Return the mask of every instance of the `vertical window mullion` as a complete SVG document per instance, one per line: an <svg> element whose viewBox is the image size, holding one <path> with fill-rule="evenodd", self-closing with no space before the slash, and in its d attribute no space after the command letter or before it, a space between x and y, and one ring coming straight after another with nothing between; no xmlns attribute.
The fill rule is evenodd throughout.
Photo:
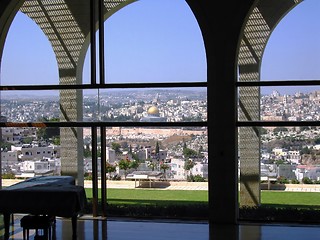
<svg viewBox="0 0 320 240"><path fill-rule="evenodd" d="M100 126L101 148L101 200L102 216L106 218L106 206L107 202L106 189L106 138L106 131L105 127ZM105 59L104 53L105 49L104 44L104 8L105 10L104 4L104 0L99 0L98 14L99 16L98 20L99 22L99 74L100 84L105 84L105 70L104 57ZM100 100L98 97L98 102L99 104ZM99 118L100 122L101 118ZM99 111L100 113L100 108Z"/></svg>
<svg viewBox="0 0 320 240"><path fill-rule="evenodd" d="M91 48L90 46L91 56L91 84L94 85L96 84L96 34L95 36L96 30L96 0L91 0L90 11L90 40Z"/></svg>
<svg viewBox="0 0 320 240"><path fill-rule="evenodd" d="M92 199L93 206L92 204L93 211L93 215L94 217L98 216L98 167L97 162L98 164L97 158L98 160L97 147L97 127L91 127L91 131L92 141L91 143L92 147L92 196L93 194Z"/></svg>
<svg viewBox="0 0 320 240"><path fill-rule="evenodd" d="M104 50L105 52L104 39L104 9L105 9L103 0L99 0L99 74L100 84L105 84L105 57Z"/></svg>
<svg viewBox="0 0 320 240"><path fill-rule="evenodd" d="M101 198L102 212L102 216L105 217L106 217L106 213L107 195L106 174L106 127L102 127L100 128L101 146Z"/></svg>
<svg viewBox="0 0 320 240"><path fill-rule="evenodd" d="M93 217L98 215L98 178L97 155L97 128L95 127L91 127L92 143L92 198ZM91 53L91 84L94 85L96 84L96 34L95 36L96 29L95 24L96 26L96 0L91 0L90 5L90 31L91 49L90 47Z"/></svg>

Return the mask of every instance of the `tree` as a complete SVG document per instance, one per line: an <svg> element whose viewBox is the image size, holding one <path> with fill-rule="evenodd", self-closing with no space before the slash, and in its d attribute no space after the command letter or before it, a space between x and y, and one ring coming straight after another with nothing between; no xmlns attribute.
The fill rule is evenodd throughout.
<svg viewBox="0 0 320 240"><path fill-rule="evenodd" d="M124 170L125 178L126 180L127 171L130 167L131 161L128 159L123 159L121 160L120 160L118 164L120 169Z"/></svg>
<svg viewBox="0 0 320 240"><path fill-rule="evenodd" d="M116 154L120 154L123 152L120 150L121 146L119 143L114 142L110 145L113 145L111 147L115 152Z"/></svg>
<svg viewBox="0 0 320 240"><path fill-rule="evenodd" d="M189 160L185 160L184 169L187 171L187 177L189 174L188 173L190 173L190 170L197 164L195 162L190 159Z"/></svg>
<svg viewBox="0 0 320 240"><path fill-rule="evenodd" d="M50 138L60 137L60 131L59 127L48 127L46 128L38 128L37 131L37 138L39 139L43 139L48 140ZM61 120L58 118L54 118L48 119L44 117L38 120L41 122L58 122Z"/></svg>
<svg viewBox="0 0 320 240"><path fill-rule="evenodd" d="M7 142L2 139L0 139L0 148L4 149L9 150L11 149L11 145L14 145L11 143Z"/></svg>
<svg viewBox="0 0 320 240"><path fill-rule="evenodd" d="M183 145L183 149L184 151L187 147L186 143L183 139L184 144Z"/></svg>
<svg viewBox="0 0 320 240"><path fill-rule="evenodd" d="M300 132L305 131L310 129L310 127L308 126L300 126Z"/></svg>
<svg viewBox="0 0 320 240"><path fill-rule="evenodd" d="M188 158L197 156L198 154L195 150L188 148L184 148L183 150L183 154L186 159L188 159Z"/></svg>
<svg viewBox="0 0 320 240"><path fill-rule="evenodd" d="M137 170L137 168L138 168L140 164L139 161L135 160L133 160L132 162L131 160L129 167L130 169L134 169Z"/></svg>
<svg viewBox="0 0 320 240"><path fill-rule="evenodd" d="M84 151L84 157L87 158L92 156L92 155L89 144L87 144L86 146L85 144Z"/></svg>
<svg viewBox="0 0 320 240"><path fill-rule="evenodd" d="M53 144L58 145L60 145L60 136L55 136L53 139Z"/></svg>
<svg viewBox="0 0 320 240"><path fill-rule="evenodd" d="M133 159L139 162L140 163L141 162L137 154L132 152L131 155L132 159Z"/></svg>
<svg viewBox="0 0 320 240"><path fill-rule="evenodd" d="M311 150L307 147L305 147L301 149L300 153L301 155L306 154L311 154Z"/></svg>
<svg viewBox="0 0 320 240"><path fill-rule="evenodd" d="M111 178L111 173L115 172L116 170L116 166L108 162L106 162L106 172L109 173L109 174Z"/></svg>
<svg viewBox="0 0 320 240"><path fill-rule="evenodd" d="M30 137L24 137L26 138L22 138L22 140L21 140L23 144L31 144L32 142L32 138Z"/></svg>
<svg viewBox="0 0 320 240"><path fill-rule="evenodd" d="M166 170L168 170L170 168L168 164L161 162L160 165L160 169L163 170L164 174L165 179L166 177Z"/></svg>
<svg viewBox="0 0 320 240"><path fill-rule="evenodd" d="M278 127L274 128L273 132L275 133L284 132L288 132L288 129L285 127Z"/></svg>
<svg viewBox="0 0 320 240"><path fill-rule="evenodd" d="M260 127L258 128L260 135L264 135L268 133L267 129L262 127Z"/></svg>
<svg viewBox="0 0 320 240"><path fill-rule="evenodd" d="M130 143L129 148L129 153L132 154L132 147Z"/></svg>
<svg viewBox="0 0 320 240"><path fill-rule="evenodd" d="M148 163L148 167L153 171L154 171L157 164L155 162L151 161Z"/></svg>
<svg viewBox="0 0 320 240"><path fill-rule="evenodd" d="M199 148L198 153L199 156L202 156L202 152L204 151L202 144Z"/></svg>
<svg viewBox="0 0 320 240"><path fill-rule="evenodd" d="M160 151L159 142L157 141L156 143L155 152L157 155L158 156Z"/></svg>

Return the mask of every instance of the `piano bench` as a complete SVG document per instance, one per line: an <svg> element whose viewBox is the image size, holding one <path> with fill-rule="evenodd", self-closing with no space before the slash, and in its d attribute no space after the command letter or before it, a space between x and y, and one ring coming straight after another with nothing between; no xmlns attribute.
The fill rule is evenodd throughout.
<svg viewBox="0 0 320 240"><path fill-rule="evenodd" d="M51 231L55 226L55 218L54 216L40 215L25 215L20 221L20 225L23 229L23 239L25 240L29 240L29 231L30 229L34 229L36 230L36 234L34 239L43 239L50 240L52 239L52 235ZM43 235L39 235L39 230L43 230Z"/></svg>

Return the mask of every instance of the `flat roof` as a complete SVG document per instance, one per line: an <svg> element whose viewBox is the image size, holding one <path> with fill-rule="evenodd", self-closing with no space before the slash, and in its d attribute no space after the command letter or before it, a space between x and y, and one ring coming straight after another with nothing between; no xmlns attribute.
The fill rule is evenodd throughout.
<svg viewBox="0 0 320 240"><path fill-rule="evenodd" d="M126 178L129 179L160 179L158 178L162 177L163 173L159 171L135 171L129 174L128 174Z"/></svg>

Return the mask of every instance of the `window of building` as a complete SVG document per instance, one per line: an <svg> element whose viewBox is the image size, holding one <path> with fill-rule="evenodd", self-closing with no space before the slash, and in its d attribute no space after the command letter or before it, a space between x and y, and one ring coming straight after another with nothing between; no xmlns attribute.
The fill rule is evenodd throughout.
<svg viewBox="0 0 320 240"><path fill-rule="evenodd" d="M278 3L273 7L278 9L278 13L268 11L266 2L260 1L250 15L243 33L239 54L239 78L237 83L238 93L238 115L239 173L240 193L239 201L240 207L247 206L260 206L264 188L268 183L268 188L275 187L271 183L303 183L302 178L307 177L316 183L318 176L307 171L301 174L301 168L305 169L304 165L312 162L315 166L317 161L316 157L312 158L312 149L316 144L319 134L318 114L317 110L319 87L319 72L317 67L318 61L319 45L314 36L314 30L318 23L314 20L319 9L317 1L292 1L291 5ZM309 44L300 44L307 39Z"/></svg>
<svg viewBox="0 0 320 240"><path fill-rule="evenodd" d="M56 171L62 174L75 176L78 184L83 184L86 176L91 174L93 190L93 205L98 206L98 190L103 197L101 203L105 205L106 177L105 161L108 147L115 143L120 145L115 151L114 160L119 162L123 153L129 151L133 144L148 147L155 151L156 142L164 139L162 144L176 154L181 156L184 145L198 153L200 149L207 152L207 88L205 54L201 34L194 17L185 1L160 0L156 1L86 1L82 5L77 1L31 1L22 4L9 31L3 53L1 84L1 115L5 117L2 126L6 126L6 122L22 131L27 122L33 137L27 135L24 140L28 142L44 140L60 147L59 153L62 165ZM159 152L149 153L149 158L158 164ZM139 29L144 23L150 21L149 28ZM201 154L191 157L197 160L206 156ZM23 96L23 103L17 103L18 96ZM159 29L163 21L168 25L163 29ZM149 10L135 14L142 7ZM184 9L178 15L174 8ZM100 178L102 186L97 186ZM180 43L171 46L174 41ZM17 20L21 25L15 25ZM19 56L12 54L16 51ZM143 35L139 31L146 31Z"/></svg>

